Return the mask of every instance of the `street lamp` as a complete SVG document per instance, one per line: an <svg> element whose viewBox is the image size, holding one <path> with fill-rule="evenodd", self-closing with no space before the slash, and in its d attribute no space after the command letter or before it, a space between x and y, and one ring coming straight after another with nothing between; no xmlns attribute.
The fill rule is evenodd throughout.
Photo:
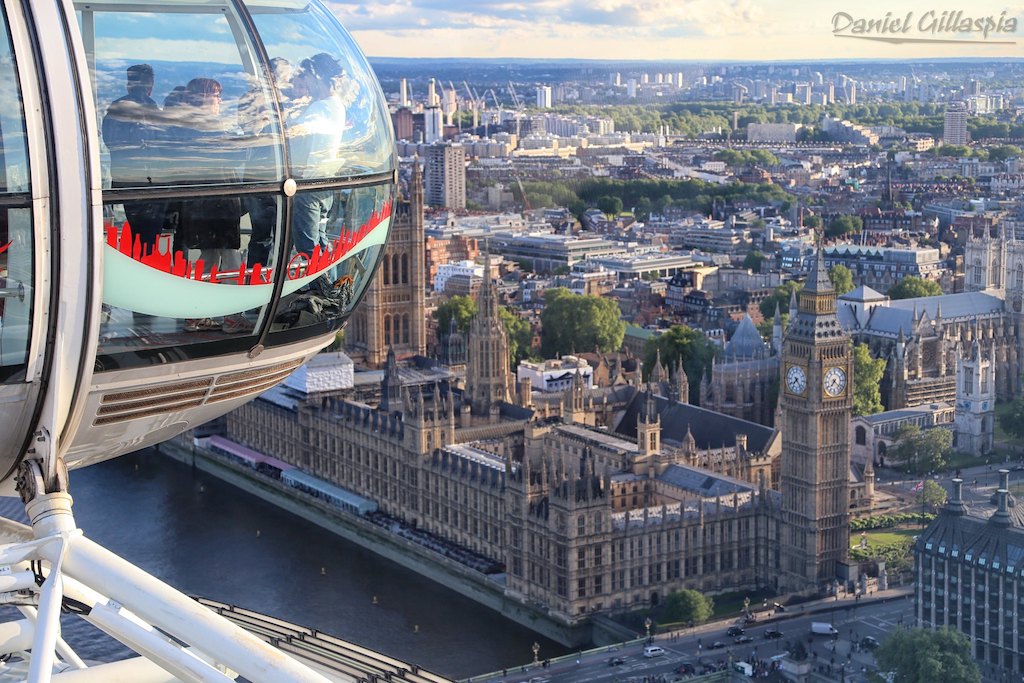
<svg viewBox="0 0 1024 683"><path fill-rule="evenodd" d="M539 656L540 646L538 642L534 642L532 646L533 658L533 664L536 668L539 662Z"/></svg>
<svg viewBox="0 0 1024 683"><path fill-rule="evenodd" d="M644 624L646 631L646 639L649 644L651 640L651 632L652 620L648 617L644 619Z"/></svg>

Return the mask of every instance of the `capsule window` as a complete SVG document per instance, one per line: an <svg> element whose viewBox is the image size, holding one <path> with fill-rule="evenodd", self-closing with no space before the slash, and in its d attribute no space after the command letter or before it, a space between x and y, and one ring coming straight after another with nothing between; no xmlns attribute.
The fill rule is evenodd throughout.
<svg viewBox="0 0 1024 683"><path fill-rule="evenodd" d="M389 115L383 100L377 94L376 81L369 66L348 34L322 6L297 0L278 2L246 2L271 62L279 65L272 74L282 107L292 175L297 179L343 178L390 172L393 166L393 142Z"/></svg>
<svg viewBox="0 0 1024 683"><path fill-rule="evenodd" d="M0 6L0 382L23 381L31 328L33 289L33 250L34 246L24 111L9 27L5 13Z"/></svg>
<svg viewBox="0 0 1024 683"><path fill-rule="evenodd" d="M335 329L354 308L375 269L390 227L394 161L390 122L381 92L363 56L339 23L320 6L271 1L241 5L225 0L175 0L168 2L80 3L76 4L97 112L103 181L104 286L98 370L160 360L147 350L173 347L190 356L238 351L241 345L194 348L196 344L240 338L248 349L258 334L269 344L294 342L297 335L275 336L275 332L302 329L305 337ZM101 358L136 353L135 360Z"/></svg>

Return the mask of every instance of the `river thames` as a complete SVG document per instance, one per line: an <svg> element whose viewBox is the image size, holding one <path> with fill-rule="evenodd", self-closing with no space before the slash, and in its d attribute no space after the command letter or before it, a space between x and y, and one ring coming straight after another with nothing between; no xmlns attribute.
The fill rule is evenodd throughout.
<svg viewBox="0 0 1024 683"><path fill-rule="evenodd" d="M217 479L149 450L71 472L70 485L77 522L87 536L187 594L211 598L252 609L358 643L452 678L462 678L532 661L531 645L539 642L542 658L566 653L563 647L442 586ZM110 656L113 650L96 640L93 656Z"/></svg>

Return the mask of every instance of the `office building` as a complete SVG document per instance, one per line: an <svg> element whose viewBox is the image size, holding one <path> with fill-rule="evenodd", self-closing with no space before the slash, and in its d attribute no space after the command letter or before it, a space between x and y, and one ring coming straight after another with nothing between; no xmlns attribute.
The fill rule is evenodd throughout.
<svg viewBox="0 0 1024 683"><path fill-rule="evenodd" d="M1000 469L1000 482L996 497L996 506L981 504L967 505L962 496L962 481L954 478L951 495L937 517L918 538L914 546L915 564L915 614L917 627L933 629L948 627L958 630L970 639L974 659L984 668L992 667L985 679L995 681L1018 680L1024 670L1024 505L1009 493L1009 471Z"/></svg>

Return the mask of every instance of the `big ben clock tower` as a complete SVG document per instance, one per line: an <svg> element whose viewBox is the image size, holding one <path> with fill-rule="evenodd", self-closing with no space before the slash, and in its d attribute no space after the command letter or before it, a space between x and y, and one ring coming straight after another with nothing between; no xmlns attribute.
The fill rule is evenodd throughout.
<svg viewBox="0 0 1024 683"><path fill-rule="evenodd" d="M816 253L810 275L798 298L798 310L793 310L783 345L782 360L782 430L781 489L782 497L781 590L801 592L828 585L836 578L840 562L847 560L849 547L848 517L850 452L849 434L852 408L852 380L853 368L851 341L836 316L836 294L825 268L820 248Z"/></svg>

